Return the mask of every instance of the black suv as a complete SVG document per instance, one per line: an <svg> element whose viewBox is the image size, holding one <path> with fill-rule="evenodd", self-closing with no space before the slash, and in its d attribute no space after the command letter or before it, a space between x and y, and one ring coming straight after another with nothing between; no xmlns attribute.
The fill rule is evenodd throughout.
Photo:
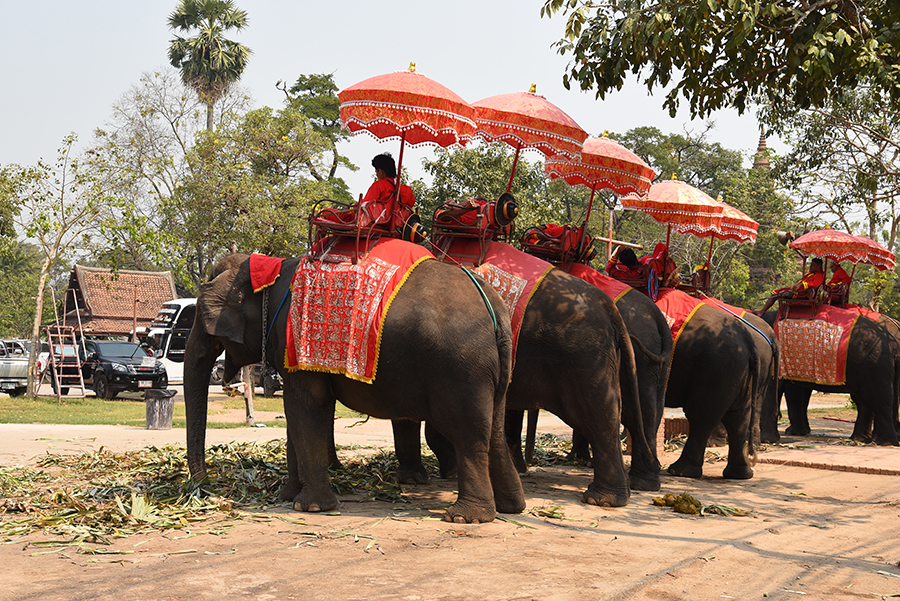
<svg viewBox="0 0 900 601"><path fill-rule="evenodd" d="M97 397L109 399L115 398L120 391L142 391L148 389L165 389L168 384L167 374L164 365L154 357L151 351L131 342L89 340L84 342L86 355L82 370L85 386L92 387Z"/></svg>

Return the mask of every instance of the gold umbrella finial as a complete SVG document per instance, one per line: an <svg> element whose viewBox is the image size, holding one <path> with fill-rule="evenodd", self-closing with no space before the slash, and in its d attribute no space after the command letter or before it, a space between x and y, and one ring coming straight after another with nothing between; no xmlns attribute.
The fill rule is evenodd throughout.
<svg viewBox="0 0 900 601"><path fill-rule="evenodd" d="M677 181L677 173L673 172L671 179L674 181Z"/></svg>
<svg viewBox="0 0 900 601"><path fill-rule="evenodd" d="M717 202L724 202L722 194L720 192L717 197Z"/></svg>
<svg viewBox="0 0 900 601"><path fill-rule="evenodd" d="M529 93L534 94L536 94L536 84L534 83L532 83L529 89Z"/></svg>
<svg viewBox="0 0 900 601"><path fill-rule="evenodd" d="M604 132L602 135L603 138L609 138L609 132L608 130L604 130Z"/></svg>
<svg viewBox="0 0 900 601"><path fill-rule="evenodd" d="M416 63L414 62L410 62L409 67L409 71L415 73L416 71Z"/></svg>

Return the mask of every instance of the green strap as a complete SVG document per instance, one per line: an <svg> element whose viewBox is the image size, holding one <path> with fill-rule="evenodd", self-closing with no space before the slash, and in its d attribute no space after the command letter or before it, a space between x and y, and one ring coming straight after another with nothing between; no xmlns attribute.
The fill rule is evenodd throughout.
<svg viewBox="0 0 900 601"><path fill-rule="evenodd" d="M469 269L461 265L460 266L476 286L484 301L491 315L496 337L498 330L498 323L493 308L482 287Z"/></svg>

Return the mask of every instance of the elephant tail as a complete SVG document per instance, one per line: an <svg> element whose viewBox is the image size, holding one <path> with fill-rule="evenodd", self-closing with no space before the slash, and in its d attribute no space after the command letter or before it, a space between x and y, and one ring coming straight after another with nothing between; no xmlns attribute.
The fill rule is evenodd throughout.
<svg viewBox="0 0 900 601"><path fill-rule="evenodd" d="M759 445L760 433L760 421L761 409L764 395L777 388L777 386L766 385L771 378L768 369L764 370L762 359L755 351L751 356L751 381L750 418L746 452L750 466L757 464L757 454L756 450Z"/></svg>
<svg viewBox="0 0 900 601"><path fill-rule="evenodd" d="M619 333L619 378L622 406L621 420L631 435L632 455L631 477L633 489L636 485L636 479L647 479L650 483L658 480L658 464L650 447L644 431L635 355L631 337L628 332L623 319L615 305L611 303L612 308L610 314ZM648 488L647 483L639 488ZM650 484L648 489L653 489L654 484Z"/></svg>

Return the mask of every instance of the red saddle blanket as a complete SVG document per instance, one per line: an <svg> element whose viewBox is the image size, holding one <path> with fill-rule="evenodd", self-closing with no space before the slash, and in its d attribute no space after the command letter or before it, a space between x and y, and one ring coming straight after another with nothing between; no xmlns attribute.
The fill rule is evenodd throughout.
<svg viewBox="0 0 900 601"><path fill-rule="evenodd" d="M673 354L679 338L685 327L700 307L705 304L702 300L691 296L682 291L671 288L660 288L658 297L655 303L663 314L671 330L673 341Z"/></svg>
<svg viewBox="0 0 900 601"><path fill-rule="evenodd" d="M843 308L849 311L858 313L874 321L879 321L881 314L864 307L858 305L848 304Z"/></svg>
<svg viewBox="0 0 900 601"><path fill-rule="evenodd" d="M614 302L618 302L624 295L633 290L630 286L620 281L601 273L590 266L578 263L574 263L570 267L568 271L571 275L578 277L599 288L609 296Z"/></svg>
<svg viewBox="0 0 900 601"><path fill-rule="evenodd" d="M506 243L490 241L482 264L471 269L487 281L498 293L506 305L511 321L513 344L513 358L515 358L519 333L528 302L545 277L554 267L550 263L523 252ZM456 260L462 263L468 262L472 256L478 256L477 248L479 244L478 240L456 239L447 253Z"/></svg>
<svg viewBox="0 0 900 601"><path fill-rule="evenodd" d="M283 258L272 257L256 253L252 253L249 260L249 264L251 280L251 284L254 293L258 293L267 287L273 284L280 274L281 266L284 260Z"/></svg>
<svg viewBox="0 0 900 601"><path fill-rule="evenodd" d="M820 305L814 312L810 309L799 310L793 307L790 318L776 320L775 330L780 346L780 359L779 363L780 377L788 379L827 385L843 385L846 381L846 363L848 342L854 326L860 314L829 305Z"/></svg>
<svg viewBox="0 0 900 601"><path fill-rule="evenodd" d="M308 370L343 374L349 378L372 384L376 376L381 336L381 328L392 300L415 268L425 260L435 258L425 248L399 239L385 238L373 243L371 250L361 256L356 264L352 264L353 252L346 244L337 246L319 260L313 261L306 258L300 261L291 284L292 297L288 320L285 365L289 370Z"/></svg>

